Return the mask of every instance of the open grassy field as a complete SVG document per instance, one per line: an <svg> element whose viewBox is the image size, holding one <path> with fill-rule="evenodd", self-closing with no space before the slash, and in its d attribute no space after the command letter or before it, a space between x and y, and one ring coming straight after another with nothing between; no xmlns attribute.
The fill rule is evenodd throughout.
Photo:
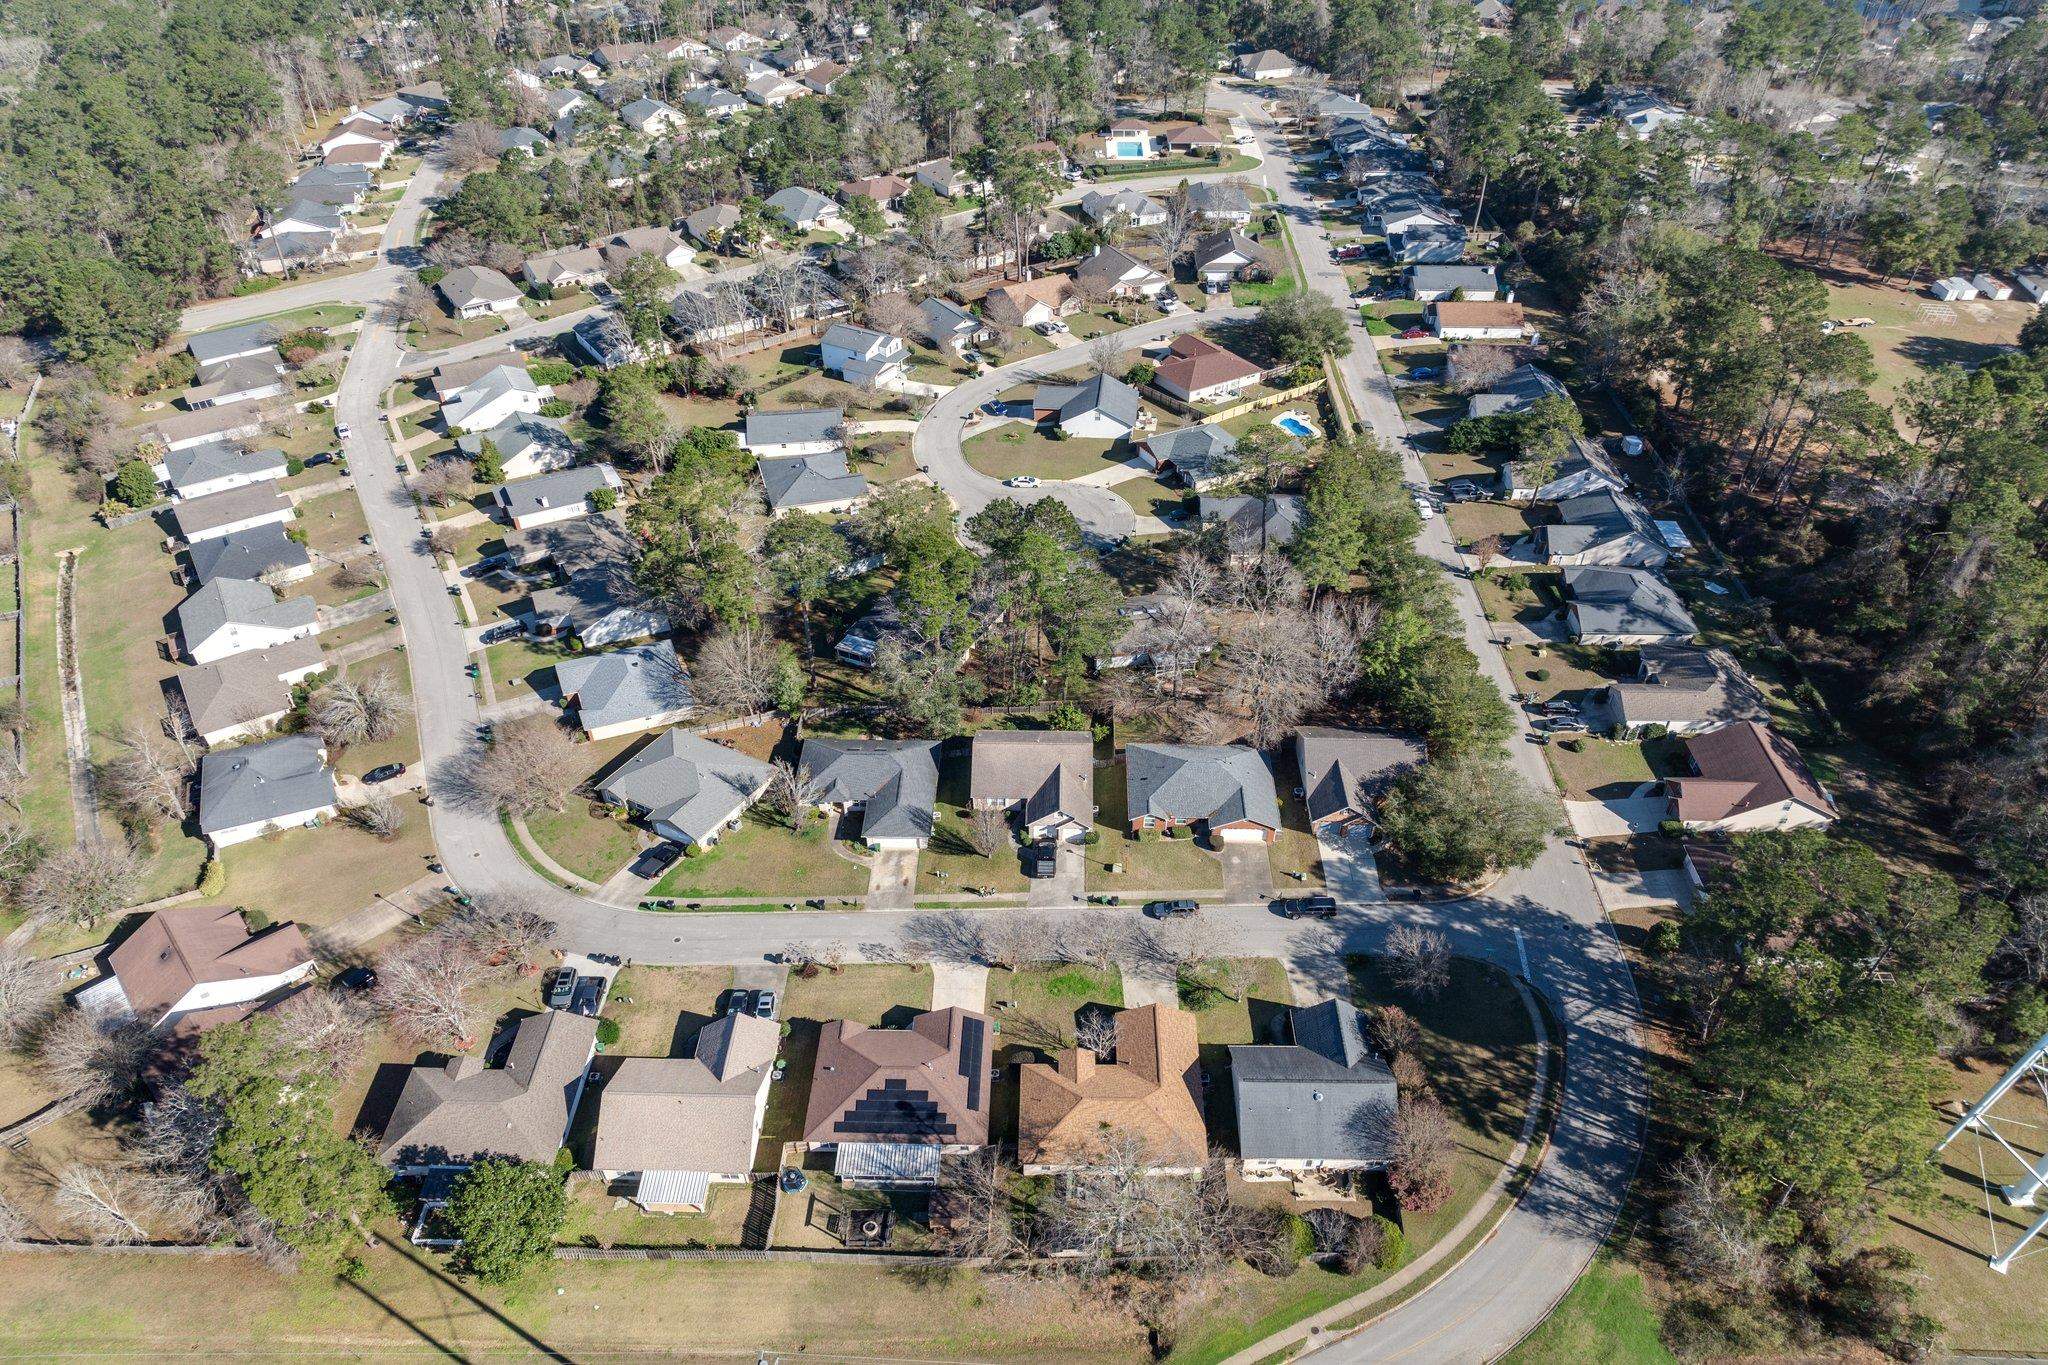
<svg viewBox="0 0 2048 1365"><path fill-rule="evenodd" d="M1831 270L1822 273L1828 283L1829 316L1839 321L1868 316L1875 324L1852 332L1869 343L1879 378L1868 392L1882 401L1894 399L1902 385L1941 365L1954 363L1972 369L2012 346L2033 305L2020 296L2004 302L1981 300L1944 303L1933 298L1925 288L1883 283L1870 276Z"/></svg>

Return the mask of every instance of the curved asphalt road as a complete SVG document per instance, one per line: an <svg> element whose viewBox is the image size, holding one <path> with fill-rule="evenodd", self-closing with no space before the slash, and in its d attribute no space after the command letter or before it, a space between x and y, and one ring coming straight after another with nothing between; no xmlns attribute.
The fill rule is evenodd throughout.
<svg viewBox="0 0 2048 1365"><path fill-rule="evenodd" d="M1341 989L1343 952L1373 948L1397 923L1418 922L1448 933L1458 951L1522 972L1548 999L1564 1027L1566 1074L1558 1121L1537 1176L1492 1238L1431 1288L1367 1329L1317 1352L1329 1360L1490 1360L1534 1328L1587 1264L1617 1216L1640 1149L1645 1093L1633 983L1578 853L1554 839L1535 866L1507 878L1482 898L1432 905L1355 904L1323 924L1296 924L1253 905L1203 910L1203 917L1242 953L1290 958L1299 974ZM451 877L471 892L515 892L546 901L565 948L655 963L753 963L797 940L838 947L853 959L886 959L906 952L910 917L896 914L656 915L606 905L563 891L528 869L494 817L442 799L429 812L437 844ZM425 767L438 785L471 742L479 711L468 681L463 631L395 465L378 406L406 360L397 335L372 307L337 394L339 416L351 425L350 463L406 634ZM1000 494L1000 485L969 468L957 449L964 411L1030 370L1057 372L1066 358L1055 354L980 380L940 400L915 443L919 458L968 514ZM1276 179L1271 155L1258 175L1278 191L1313 287L1343 299L1343 278L1330 264L1313 208L1296 187ZM1361 327L1359 352L1342 366L1353 400L1378 433L1419 469ZM387 241L404 256L439 173L430 163L417 175L393 218ZM1456 589L1468 639L1503 693L1512 688L1468 582ZM1047 487L1093 524L1114 532L1115 497L1101 490ZM1126 335L1134 346L1226 314L1183 314ZM1425 526L1421 548L1450 567L1457 562L1440 520ZM1551 780L1534 748L1517 741L1514 755L1524 774L1547 790ZM1218 103L1247 115L1263 141L1272 132L1247 96L1228 90ZM405 276L388 254L384 265L355 279L384 281L388 298ZM1089 912L1046 911L1054 920ZM1015 909L957 915L1012 915Z"/></svg>

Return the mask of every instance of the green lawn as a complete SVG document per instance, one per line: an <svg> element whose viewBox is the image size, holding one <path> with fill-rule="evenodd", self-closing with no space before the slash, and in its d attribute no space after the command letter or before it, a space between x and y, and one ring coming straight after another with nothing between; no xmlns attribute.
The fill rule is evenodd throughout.
<svg viewBox="0 0 2048 1365"><path fill-rule="evenodd" d="M1504 1365L1675 1365L1675 1359L1659 1338L1659 1318L1646 1299L1643 1275L1603 1254L1596 1258L1540 1327L1503 1359Z"/></svg>
<svg viewBox="0 0 2048 1365"><path fill-rule="evenodd" d="M972 823L968 799L968 764L964 760L942 765L933 837L918 857L917 894L957 893L967 886L1010 892L1025 890L1027 883L1013 829L1006 828L1005 837L993 857L985 857L975 850L972 840Z"/></svg>
<svg viewBox="0 0 2048 1365"><path fill-rule="evenodd" d="M1243 153L1233 153L1218 159L1203 157L1180 157L1158 158L1129 165L1098 163L1089 166L1090 180L1109 181L1181 173L1191 176L1202 176L1239 174L1258 167L1259 159Z"/></svg>
<svg viewBox="0 0 2048 1365"><path fill-rule="evenodd" d="M1234 282L1231 287L1231 296L1233 304L1240 307L1255 306L1294 292L1300 287L1297 279L1291 270L1267 281L1244 281Z"/></svg>
<svg viewBox="0 0 2048 1365"><path fill-rule="evenodd" d="M308 926L326 925L371 903L377 894L392 892L425 875L434 851L425 808L411 795L399 797L396 804L405 823L398 838L387 843L335 820L318 829L296 828L229 847L221 857L228 879L222 902L265 912L275 921L293 920Z"/></svg>
<svg viewBox="0 0 2048 1365"><path fill-rule="evenodd" d="M392 763L417 764L420 760L420 747L416 722L412 716L407 716L392 737L380 742L354 745L333 756L336 771L359 777L374 768ZM401 690L409 695L411 690L408 656L400 651L393 650L380 653L348 666L349 677L359 681L379 672L390 673Z"/></svg>
<svg viewBox="0 0 2048 1365"><path fill-rule="evenodd" d="M603 1014L620 1022L620 1042L607 1051L614 1056L687 1056L697 1032L718 1015L723 995L733 986L733 970L725 966L667 967L633 965L616 975Z"/></svg>
<svg viewBox="0 0 2048 1365"><path fill-rule="evenodd" d="M801 835L754 814L748 814L740 830L727 832L717 843L697 857L679 859L651 894L660 897L757 897L788 900L863 896L868 882L867 868L840 857L830 846L824 822L809 821Z"/></svg>
<svg viewBox="0 0 2048 1365"><path fill-rule="evenodd" d="M1561 790L1567 799L1613 800L1628 797L1643 784L1657 779L1657 774L1642 743L1618 742L1587 736L1574 736L1546 745L1545 753ZM1580 746L1576 752L1565 746L1570 742Z"/></svg>
<svg viewBox="0 0 2048 1365"><path fill-rule="evenodd" d="M1306 810L1299 798L1294 797L1292 786L1282 781L1279 791L1282 826L1270 850L1270 864L1277 889L1321 888L1324 884L1319 842L1309 828Z"/></svg>
<svg viewBox="0 0 2048 1365"><path fill-rule="evenodd" d="M554 643L516 638L488 646L483 652L495 685L502 690L514 679L519 679L526 687L545 691L554 685L553 670L557 661L576 656L574 652Z"/></svg>
<svg viewBox="0 0 2048 1365"><path fill-rule="evenodd" d="M1602 689L1612 682L1635 677L1637 656L1632 652L1556 641L1539 647L1523 644L1512 645L1504 651L1506 664L1518 690L1548 700L1567 693L1579 696Z"/></svg>
<svg viewBox="0 0 2048 1365"><path fill-rule="evenodd" d="M1122 461L1128 451L1116 442L1100 439L1054 438L1048 431L1023 422L1011 422L965 441L962 448L970 464L981 473L1001 479L1025 473L1043 479L1072 479L1108 468Z"/></svg>
<svg viewBox="0 0 2048 1365"><path fill-rule="evenodd" d="M1539 523L1539 518L1528 509L1508 503L1485 502L1451 503L1444 512L1454 539L1460 548L1468 548L1480 538L1489 535L1498 535L1504 544L1523 538Z"/></svg>
<svg viewBox="0 0 2048 1365"><path fill-rule="evenodd" d="M634 857L640 841L635 828L624 820L591 812L603 809L582 797L570 796L561 811L540 810L526 817L527 828L534 840L556 863L589 881L601 884Z"/></svg>
<svg viewBox="0 0 2048 1365"><path fill-rule="evenodd" d="M361 503L351 488L301 501L297 508L297 520L291 525L304 532L308 549L316 555L334 555L360 545L361 539L367 532L367 524Z"/></svg>
<svg viewBox="0 0 2048 1365"><path fill-rule="evenodd" d="M994 968L989 971L986 1000L988 1012L1000 1031L995 1056L1000 1063L1031 1059L1032 1052L1046 1056L1075 1042L1076 1014L1087 1005L1121 1008L1124 1003L1121 974L1115 967L1100 969L1081 964L1037 964L1018 969Z"/></svg>
<svg viewBox="0 0 2048 1365"><path fill-rule="evenodd" d="M1139 839L1126 833L1126 793L1124 768L1120 765L1098 771L1096 786L1098 844L1086 849L1089 886L1094 890L1133 893L1169 890L1222 890L1221 864L1216 856L1198 847L1189 831L1182 830L1172 839L1155 832Z"/></svg>

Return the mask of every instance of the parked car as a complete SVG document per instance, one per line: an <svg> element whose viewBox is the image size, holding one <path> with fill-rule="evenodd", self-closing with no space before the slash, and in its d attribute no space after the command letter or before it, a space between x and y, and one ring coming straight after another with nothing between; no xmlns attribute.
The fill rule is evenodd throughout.
<svg viewBox="0 0 2048 1365"><path fill-rule="evenodd" d="M1334 258L1340 260L1355 260L1362 259L1366 256L1367 248L1362 244L1340 246L1334 251Z"/></svg>
<svg viewBox="0 0 2048 1365"><path fill-rule="evenodd" d="M1024 870L1028 878L1041 879L1053 877L1057 870L1057 847L1050 844L1040 844L1027 848L1024 863Z"/></svg>
<svg viewBox="0 0 2048 1365"><path fill-rule="evenodd" d="M663 841L644 850L633 862L630 870L634 876L650 880L656 878L672 864L681 854L681 848L674 843Z"/></svg>
<svg viewBox="0 0 2048 1365"><path fill-rule="evenodd" d="M1143 913L1148 917L1162 920L1166 919L1193 916L1197 910L1197 903L1191 900L1162 900L1149 902L1143 907Z"/></svg>
<svg viewBox="0 0 2048 1365"><path fill-rule="evenodd" d="M575 986L572 1012L594 1018L599 1012L604 988L604 978L597 976L582 976L577 979Z"/></svg>
<svg viewBox="0 0 2048 1365"><path fill-rule="evenodd" d="M1050 319L1034 325L1033 330L1044 336L1051 336L1066 333L1069 329L1067 324L1057 319Z"/></svg>
<svg viewBox="0 0 2048 1365"><path fill-rule="evenodd" d="M1431 500L1423 496L1417 495L1412 500L1418 515L1425 521L1432 519L1437 515L1437 508Z"/></svg>
<svg viewBox="0 0 2048 1365"><path fill-rule="evenodd" d="M488 645L519 636L524 633L524 627L516 622L505 622L488 628L480 634L479 639L481 643Z"/></svg>
<svg viewBox="0 0 2048 1365"><path fill-rule="evenodd" d="M1018 475L1005 480L1005 486L1018 489L1030 489L1037 488L1040 484L1040 480L1034 476L1024 475Z"/></svg>
<svg viewBox="0 0 2048 1365"><path fill-rule="evenodd" d="M750 1012L754 996L754 991L742 989L733 989L728 994L725 1012L728 1016L742 1015Z"/></svg>
<svg viewBox="0 0 2048 1365"><path fill-rule="evenodd" d="M367 966L356 966L343 971L334 980L333 984L336 989L364 992L374 989L379 978L375 970Z"/></svg>
<svg viewBox="0 0 2048 1365"><path fill-rule="evenodd" d="M1535 708L1539 714L1549 716L1575 716L1578 712L1577 704L1569 701L1559 700L1552 700L1537 704Z"/></svg>
<svg viewBox="0 0 2048 1365"><path fill-rule="evenodd" d="M1272 905L1277 914L1290 918L1332 918L1338 913L1338 905L1334 898L1327 895L1310 895L1275 900Z"/></svg>
<svg viewBox="0 0 2048 1365"><path fill-rule="evenodd" d="M381 783L402 775L407 771L407 765L401 762L377 766L364 774L363 781L367 784Z"/></svg>
<svg viewBox="0 0 2048 1365"><path fill-rule="evenodd" d="M1409 378L1413 380L1424 380L1436 378L1439 371L1435 366L1424 365L1412 367L1409 371Z"/></svg>
<svg viewBox="0 0 2048 1365"><path fill-rule="evenodd" d="M338 441L345 442L349 440L352 434L352 430L348 423L336 422L335 427L335 434Z"/></svg>
<svg viewBox="0 0 2048 1365"><path fill-rule="evenodd" d="M777 1001L776 991L765 989L756 993L752 1011L754 1017L774 1020Z"/></svg>
<svg viewBox="0 0 2048 1365"><path fill-rule="evenodd" d="M1446 484L1446 494L1453 502L1466 502L1483 500L1484 495L1482 489L1472 481L1464 479L1456 479Z"/></svg>
<svg viewBox="0 0 2048 1365"><path fill-rule="evenodd" d="M1424 338L1430 335L1429 331L1425 328L1419 327L1410 327L1399 334L1402 339L1413 340Z"/></svg>
<svg viewBox="0 0 2048 1365"><path fill-rule="evenodd" d="M560 1011L568 1009L573 1002L578 974L571 968L564 967L556 970L550 975L545 994L545 1002L548 1008Z"/></svg>
<svg viewBox="0 0 2048 1365"><path fill-rule="evenodd" d="M1156 299L1156 305L1162 314L1172 314L1180 310L1182 306L1181 301L1177 295L1169 292L1160 294Z"/></svg>
<svg viewBox="0 0 2048 1365"><path fill-rule="evenodd" d="M491 573L510 564L510 555L498 554L481 558L475 563L464 568L460 572L461 576L469 578L477 578ZM493 630L502 629L502 627L492 627Z"/></svg>

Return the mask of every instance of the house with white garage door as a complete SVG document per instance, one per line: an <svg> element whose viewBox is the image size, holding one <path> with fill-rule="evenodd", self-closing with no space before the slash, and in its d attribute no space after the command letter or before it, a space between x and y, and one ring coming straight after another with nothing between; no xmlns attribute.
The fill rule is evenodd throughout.
<svg viewBox="0 0 2048 1365"><path fill-rule="evenodd" d="M1130 745L1125 754L1129 829L1132 834L1185 827L1208 835L1212 842L1273 842L1281 823L1273 775L1260 751L1244 746L1148 745Z"/></svg>
<svg viewBox="0 0 2048 1365"><path fill-rule="evenodd" d="M742 1184L750 1180L770 1083L780 1045L780 1025L748 1014L728 1014L700 1028L688 1057L625 1057L602 1088L591 1163L615 1189L650 1213L702 1212L713 1184Z"/></svg>
<svg viewBox="0 0 2048 1365"><path fill-rule="evenodd" d="M876 849L920 849L926 846L933 830L938 781L938 742L927 740L899 741L867 739L810 738L801 747L799 766L812 785L811 805L836 814L860 814L860 839Z"/></svg>
<svg viewBox="0 0 2048 1365"><path fill-rule="evenodd" d="M1093 739L1086 731L1032 731L982 730L973 737L971 754L970 801L974 807L1014 812L1026 840L1079 839L1093 825Z"/></svg>

